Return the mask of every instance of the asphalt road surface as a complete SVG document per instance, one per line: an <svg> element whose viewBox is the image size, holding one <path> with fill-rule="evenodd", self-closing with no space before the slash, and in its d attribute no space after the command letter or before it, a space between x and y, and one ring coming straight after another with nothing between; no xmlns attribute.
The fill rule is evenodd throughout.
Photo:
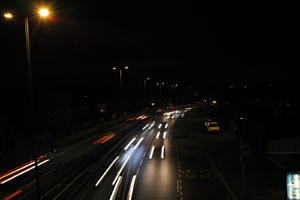
<svg viewBox="0 0 300 200"><path fill-rule="evenodd" d="M205 200L216 199L220 200L228 199L220 180L209 159L201 147L195 152L187 151L189 148L188 144L173 138L173 129L176 122L177 118L181 117L182 111L173 111L147 121L125 135L120 134L120 126L111 131L102 133L86 140L61 153L58 153L54 156L48 156L39 162L46 161L39 169L41 176L41 188L44 199L64 199L97 200L101 199L114 200L120 199L125 200L181 200L185 199L192 200L201 199ZM5 191L12 195L17 194L9 198L4 199L35 199L34 169L31 172L1 185L1 191ZM66 177L71 178L67 185L63 185L65 181Z"/></svg>

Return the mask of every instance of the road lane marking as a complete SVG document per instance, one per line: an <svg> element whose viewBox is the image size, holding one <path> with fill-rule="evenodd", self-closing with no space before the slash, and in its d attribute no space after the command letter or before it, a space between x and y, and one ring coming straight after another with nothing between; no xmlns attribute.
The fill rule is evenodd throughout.
<svg viewBox="0 0 300 200"><path fill-rule="evenodd" d="M156 139L158 139L160 135L160 131L159 131L156 136Z"/></svg>
<svg viewBox="0 0 300 200"><path fill-rule="evenodd" d="M155 147L154 145L153 145L150 152L149 159L152 159Z"/></svg>
<svg viewBox="0 0 300 200"><path fill-rule="evenodd" d="M135 136L126 146L124 149L126 151L136 139Z"/></svg>
<svg viewBox="0 0 300 200"><path fill-rule="evenodd" d="M165 149L164 144L161 149L161 159L164 159L164 155L165 151L164 153Z"/></svg>
<svg viewBox="0 0 300 200"><path fill-rule="evenodd" d="M121 183L122 178L123 177L119 176L116 184L111 195L109 200L114 200L116 197L116 195L118 191L119 187Z"/></svg>
<svg viewBox="0 0 300 200"><path fill-rule="evenodd" d="M115 184L123 169L127 163L131 156L130 154L126 159L122 166L118 172L115 178L112 183L112 185L116 185Z"/></svg>
<svg viewBox="0 0 300 200"><path fill-rule="evenodd" d="M106 175L111 168L119 158L119 156L117 156L110 165L100 178L95 185L96 188L100 183L102 180Z"/></svg>
<svg viewBox="0 0 300 200"><path fill-rule="evenodd" d="M159 128L161 128L162 124L160 123L158 127Z"/></svg>
<svg viewBox="0 0 300 200"><path fill-rule="evenodd" d="M163 135L163 139L166 139L167 131L165 131Z"/></svg>
<svg viewBox="0 0 300 200"><path fill-rule="evenodd" d="M136 176L135 174L132 178L129 190L127 198L127 200L131 200L132 198L133 191L135 183L136 177Z"/></svg>

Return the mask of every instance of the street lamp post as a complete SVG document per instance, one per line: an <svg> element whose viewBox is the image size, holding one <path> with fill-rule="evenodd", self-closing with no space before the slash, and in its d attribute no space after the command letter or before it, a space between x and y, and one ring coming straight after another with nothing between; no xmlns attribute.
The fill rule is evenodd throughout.
<svg viewBox="0 0 300 200"><path fill-rule="evenodd" d="M127 66L117 66L119 67L114 67L112 68L114 71L119 70L119 75L120 85L121 93L120 91L121 105L121 113L122 127L123 127L122 130L123 134L124 132L124 128L123 124L124 118L124 98L123 83L123 70L127 70L130 68Z"/></svg>
<svg viewBox="0 0 300 200"><path fill-rule="evenodd" d="M48 16L49 12L48 10L43 8L44 9L40 9L38 14L28 15L24 17L24 21L26 50L27 70L28 88L28 92L29 100L28 98L29 108L29 119L31 123L31 130L33 134L34 150L34 165L36 178L37 198L39 200L41 196L40 189L39 175L38 166L38 147L37 142L36 121L35 113L34 98L33 81L32 74L31 57L30 40L30 34L29 21L29 17L36 15L41 15L39 16L44 17ZM11 19L14 17L12 13L8 12L3 15L6 19Z"/></svg>
<svg viewBox="0 0 300 200"><path fill-rule="evenodd" d="M150 77L148 77L144 79L144 99L146 105L147 99L147 81L151 80L150 79Z"/></svg>

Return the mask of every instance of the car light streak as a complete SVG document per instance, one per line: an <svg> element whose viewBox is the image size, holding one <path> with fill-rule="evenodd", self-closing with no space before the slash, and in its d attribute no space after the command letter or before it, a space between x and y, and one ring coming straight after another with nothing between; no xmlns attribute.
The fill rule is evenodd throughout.
<svg viewBox="0 0 300 200"><path fill-rule="evenodd" d="M126 146L124 149L126 151L136 139L135 136Z"/></svg>
<svg viewBox="0 0 300 200"><path fill-rule="evenodd" d="M156 136L156 139L158 139L160 135L160 132L158 132Z"/></svg>
<svg viewBox="0 0 300 200"><path fill-rule="evenodd" d="M0 176L0 180L6 177L16 173L17 172L34 164L35 161L33 160L31 161L30 161L9 171L5 173ZM45 155L41 156L36 159L39 160L47 156Z"/></svg>
<svg viewBox="0 0 300 200"><path fill-rule="evenodd" d="M161 128L162 124L160 123L158 127L159 128Z"/></svg>
<svg viewBox="0 0 300 200"><path fill-rule="evenodd" d="M108 138L102 141L101 140L101 144L105 143L106 142L115 136L109 136Z"/></svg>
<svg viewBox="0 0 300 200"><path fill-rule="evenodd" d="M135 145L134 149L136 149L140 144L144 138L143 136L141 139L140 137L140 139L136 145Z"/></svg>
<svg viewBox="0 0 300 200"><path fill-rule="evenodd" d="M116 185L115 184L123 169L127 163L131 156L130 154L126 159L119 171L118 171L116 176L112 183L112 185Z"/></svg>
<svg viewBox="0 0 300 200"><path fill-rule="evenodd" d="M167 131L165 131L163 135L163 139L166 139Z"/></svg>
<svg viewBox="0 0 300 200"><path fill-rule="evenodd" d="M3 184L21 175L29 171L30 171L36 167L34 166L33 166L29 168L16 174L13 176L1 182L0 183L1 184ZM42 165L47 162L51 160L48 159L43 161L39 163L38 162L38 166Z"/></svg>
<svg viewBox="0 0 300 200"><path fill-rule="evenodd" d="M155 147L154 145L153 145L150 152L149 157L149 159L152 159Z"/></svg>
<svg viewBox="0 0 300 200"><path fill-rule="evenodd" d="M128 193L127 200L131 200L132 198L133 191L135 183L136 177L136 176L135 174L132 178L130 185L129 192Z"/></svg>
<svg viewBox="0 0 300 200"><path fill-rule="evenodd" d="M150 125L148 124L144 126L143 129L144 130Z"/></svg>
<svg viewBox="0 0 300 200"><path fill-rule="evenodd" d="M108 172L119 158L119 156L117 156L107 169L100 178L95 185L95 187L97 187L106 175Z"/></svg>
<svg viewBox="0 0 300 200"><path fill-rule="evenodd" d="M121 183L122 178L120 175L120 178L119 176L116 184L111 195L109 200L114 200L116 197L116 195L118 191L119 187Z"/></svg>
<svg viewBox="0 0 300 200"><path fill-rule="evenodd" d="M108 137L110 136L103 136L103 137L93 142L93 144L97 144L101 142Z"/></svg>
<svg viewBox="0 0 300 200"><path fill-rule="evenodd" d="M161 159L164 159L164 151L165 149L164 144L161 149Z"/></svg>
<svg viewBox="0 0 300 200"><path fill-rule="evenodd" d="M166 123L165 126L165 128L168 128L168 123Z"/></svg>
<svg viewBox="0 0 300 200"><path fill-rule="evenodd" d="M9 200L13 198L22 192L22 190L17 190L17 191L6 197L1 200Z"/></svg>

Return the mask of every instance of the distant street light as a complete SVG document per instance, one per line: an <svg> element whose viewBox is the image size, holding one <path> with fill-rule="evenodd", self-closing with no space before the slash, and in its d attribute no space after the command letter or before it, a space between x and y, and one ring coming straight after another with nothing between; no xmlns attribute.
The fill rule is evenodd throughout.
<svg viewBox="0 0 300 200"><path fill-rule="evenodd" d="M162 86L166 83L162 82L157 82L156 85L159 86L160 92L160 97L162 97Z"/></svg>
<svg viewBox="0 0 300 200"><path fill-rule="evenodd" d="M121 101L123 101L123 70L127 70L130 68L127 66L122 67L124 66L118 66L116 67L112 67L112 70L117 71L115 70L119 70L120 85L122 95L121 93Z"/></svg>
<svg viewBox="0 0 300 200"><path fill-rule="evenodd" d="M29 106L30 116L31 126L34 137L34 157L35 163L34 161L36 177L37 195L37 199L40 199L39 175L38 170L38 164L37 159L38 155L37 150L37 142L36 125L34 99L33 82L32 75L31 58L30 39L29 18L32 16L38 15L41 17L45 17L49 15L49 11L47 9L44 8L40 9L38 13L35 13L31 15L22 16L24 17L25 33L26 50L27 66L28 85L29 97ZM3 15L6 19L11 19L14 17L12 13L8 12Z"/></svg>

